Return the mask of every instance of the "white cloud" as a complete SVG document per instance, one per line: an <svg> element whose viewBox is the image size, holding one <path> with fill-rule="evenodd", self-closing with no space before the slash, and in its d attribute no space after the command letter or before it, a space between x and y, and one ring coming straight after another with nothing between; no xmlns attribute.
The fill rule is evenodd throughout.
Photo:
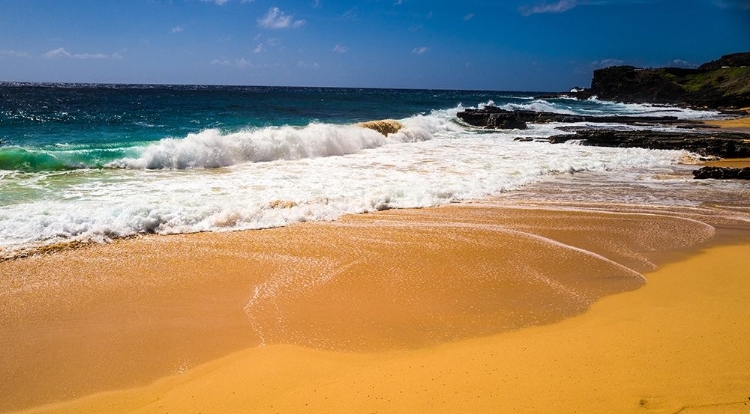
<svg viewBox="0 0 750 414"><path fill-rule="evenodd" d="M519 11L522 15L527 16L544 13L561 13L569 10L579 5L579 0L560 0L553 3L547 3L545 2L532 7L530 6L523 6L519 7Z"/></svg>
<svg viewBox="0 0 750 414"><path fill-rule="evenodd" d="M85 59L105 59L110 58L110 56L100 53L93 54L87 53L83 53L85 54L79 54L75 55L76 58Z"/></svg>
<svg viewBox="0 0 750 414"><path fill-rule="evenodd" d="M750 1L746 0L714 0L714 4L718 7L723 9L730 8L740 8L746 10L750 9Z"/></svg>
<svg viewBox="0 0 750 414"><path fill-rule="evenodd" d="M239 59L236 59L234 65L235 67L240 68L249 68L256 67L251 63L243 58Z"/></svg>
<svg viewBox="0 0 750 414"><path fill-rule="evenodd" d="M211 3L215 3L215 4L220 6L225 4L229 2L231 0L202 0L200 1ZM255 0L241 0L240 3L250 3L254 1Z"/></svg>
<svg viewBox="0 0 750 414"><path fill-rule="evenodd" d="M534 14L553 13L562 13L580 6L603 6L621 4L634 4L647 2L649 0L555 0L553 1L542 1L533 6L525 5L518 7L519 13L525 16L529 16ZM750 5L750 0L713 0L721 2L727 1L744 2Z"/></svg>
<svg viewBox="0 0 750 414"><path fill-rule="evenodd" d="M123 59L123 56L118 53L114 53L109 55L101 53L92 53L72 54L63 48L59 48L57 49L51 50L45 53L42 57L49 58L64 58L87 59Z"/></svg>
<svg viewBox="0 0 750 414"><path fill-rule="evenodd" d="M181 26L176 26L171 29L171 33L176 34L176 33L180 33L184 31L184 28Z"/></svg>
<svg viewBox="0 0 750 414"><path fill-rule="evenodd" d="M56 58L65 57L69 58L73 56L63 48L59 48L57 49L51 50L45 53L43 56L47 58Z"/></svg>
<svg viewBox="0 0 750 414"><path fill-rule="evenodd" d="M320 65L316 62L311 63L307 63L303 61L299 61L301 62L298 62L298 66L302 68L315 69L319 69L320 67Z"/></svg>
<svg viewBox="0 0 750 414"><path fill-rule="evenodd" d="M263 52L264 48L262 43L259 43L253 51L253 53L259 53Z"/></svg>
<svg viewBox="0 0 750 414"><path fill-rule="evenodd" d="M426 47L422 46L424 47L418 47L413 49L411 53L419 55L426 53L429 49L430 48Z"/></svg>
<svg viewBox="0 0 750 414"><path fill-rule="evenodd" d="M228 67L232 68L241 69L267 67L263 65L258 65L251 63L248 59L240 58L232 60L224 58L220 59L215 59L210 62L211 65L216 66Z"/></svg>
<svg viewBox="0 0 750 414"><path fill-rule="evenodd" d="M334 52L342 53L346 53L348 50L348 48L340 44L336 44L334 48L331 50Z"/></svg>
<svg viewBox="0 0 750 414"><path fill-rule="evenodd" d="M681 68L697 68L699 65L688 61L679 59L675 59L669 63L669 66Z"/></svg>
<svg viewBox="0 0 750 414"><path fill-rule="evenodd" d="M625 64L624 60L617 59L613 59L609 58L611 59L605 59L598 61L591 62L590 65L595 68L604 68L614 66L620 66Z"/></svg>
<svg viewBox="0 0 750 414"><path fill-rule="evenodd" d="M271 29L275 29L298 28L305 24L305 20L294 20L293 15L287 15L277 7L272 7L263 18L259 19L258 23L260 27Z"/></svg>
<svg viewBox="0 0 750 414"><path fill-rule="evenodd" d="M318 8L322 7L322 5L320 1L321 0L314 0L313 8L314 6L314 8Z"/></svg>
<svg viewBox="0 0 750 414"><path fill-rule="evenodd" d="M18 52L14 50L0 50L0 57L30 57L30 55L26 52Z"/></svg>
<svg viewBox="0 0 750 414"><path fill-rule="evenodd" d="M464 21L468 21L472 19L474 17L474 13L469 13L463 17L463 19Z"/></svg>

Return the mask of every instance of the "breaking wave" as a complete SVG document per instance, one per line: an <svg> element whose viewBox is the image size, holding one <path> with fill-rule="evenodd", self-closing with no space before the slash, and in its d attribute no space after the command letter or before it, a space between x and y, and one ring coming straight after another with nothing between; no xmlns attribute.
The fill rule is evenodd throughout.
<svg viewBox="0 0 750 414"><path fill-rule="evenodd" d="M208 129L179 138L166 138L156 142L137 147L110 149L102 149L59 146L54 148L32 149L17 147L0 148L0 170L35 172L95 168L144 169L184 169L225 167L248 162L262 162L346 155L380 147L389 143L426 141L431 138L431 133L415 121L412 125L396 133L385 136L373 130L357 126L314 123L304 127L281 126L252 129L229 133L216 129Z"/></svg>

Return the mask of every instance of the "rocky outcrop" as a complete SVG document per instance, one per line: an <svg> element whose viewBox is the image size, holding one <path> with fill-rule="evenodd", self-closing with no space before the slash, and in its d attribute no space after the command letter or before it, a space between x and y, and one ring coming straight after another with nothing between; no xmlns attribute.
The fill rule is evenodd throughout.
<svg viewBox="0 0 750 414"><path fill-rule="evenodd" d="M487 106L479 109L467 109L457 114L458 118L470 125L492 129L525 129L528 123L542 123L557 122L570 123L579 122L602 123L643 124L664 124L699 125L695 121L680 121L675 117L667 116L661 117L639 116L589 116L573 115L545 112L538 112L527 110L518 110L512 111L504 110L494 106Z"/></svg>
<svg viewBox="0 0 750 414"><path fill-rule="evenodd" d="M670 149L685 150L697 153L704 156L712 156L724 158L739 158L750 157L750 135L742 133L728 132L694 132L690 133L654 131L586 130L579 130L575 134L555 135L549 138L550 143L561 143L573 140L580 140L583 145L610 147L633 147L655 149Z"/></svg>
<svg viewBox="0 0 750 414"><path fill-rule="evenodd" d="M741 53L735 53L722 56L720 59L706 63L698 67L699 70L713 70L720 69L724 67L735 67L750 66L750 52L745 52Z"/></svg>
<svg viewBox="0 0 750 414"><path fill-rule="evenodd" d="M716 167L707 166L693 171L694 179L741 179L750 180L750 167L742 168Z"/></svg>
<svg viewBox="0 0 750 414"><path fill-rule="evenodd" d="M595 70L590 89L566 94L583 100L597 95L600 99L625 102L670 104L701 107L720 108L738 108L750 106L750 53L738 53L724 56L720 59L705 64L696 69L674 68L664 68L646 69L629 66L616 66Z"/></svg>
<svg viewBox="0 0 750 414"><path fill-rule="evenodd" d="M487 106L477 109L468 109L457 114L458 118L470 125L475 126L484 127L490 129L526 129L527 127L522 111L509 111L498 108L494 106Z"/></svg>
<svg viewBox="0 0 750 414"><path fill-rule="evenodd" d="M616 66L610 68L595 70L592 82L591 92L603 99L609 100L657 103L666 103L677 102L683 99L685 92L681 86L657 71L640 69L632 66Z"/></svg>

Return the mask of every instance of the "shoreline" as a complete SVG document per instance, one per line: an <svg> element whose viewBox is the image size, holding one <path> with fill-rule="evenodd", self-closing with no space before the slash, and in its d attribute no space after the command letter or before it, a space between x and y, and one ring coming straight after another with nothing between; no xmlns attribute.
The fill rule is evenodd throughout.
<svg viewBox="0 0 750 414"><path fill-rule="evenodd" d="M71 240L69 241L60 241L44 245L23 248L6 252L0 247L0 263L58 253L102 244L102 242L92 241ZM734 157L730 158L707 159L695 164L689 164L697 167L704 166L739 168L750 167L750 158ZM137 239L145 237L162 237L209 233L225 233L210 230L191 233L159 234L150 233L144 234L137 234L106 240L105 244L126 240ZM719 126L723 129L727 128L734 129L738 132L750 133L750 116L735 121L742 121L748 127L738 128ZM391 120L368 121L371 125L366 127L377 131L381 124L392 127L391 122L398 122ZM270 227L268 228L237 230L229 230L229 232L252 232L273 229L279 227ZM289 202L278 201L278 205L270 207L282 209L294 205ZM710 120L703 123L714 123L718 126L733 120ZM470 204L476 200L464 200L457 204ZM297 225L305 222L296 222L281 226ZM424 208L440 208L446 205L437 205ZM359 214L347 213L342 217ZM401 208L393 208L392 210L405 210ZM360 214L372 214L372 212Z"/></svg>
<svg viewBox="0 0 750 414"><path fill-rule="evenodd" d="M706 125L717 127L723 130L750 133L750 116L742 116L742 117L731 119L707 120L702 122ZM750 108L744 108L741 110L747 112L745 113L750 113Z"/></svg>

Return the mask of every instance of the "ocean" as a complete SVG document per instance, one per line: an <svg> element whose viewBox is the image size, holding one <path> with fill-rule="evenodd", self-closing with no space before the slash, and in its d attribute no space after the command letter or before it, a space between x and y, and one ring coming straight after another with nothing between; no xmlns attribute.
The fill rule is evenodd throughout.
<svg viewBox="0 0 750 414"><path fill-rule="evenodd" d="M543 98L539 93L518 92L211 86L48 84L0 83L0 257L15 257L55 243L100 242L142 234L165 234L269 228L305 221L334 220L341 216L394 208L418 208L475 200L520 190L534 183L583 172L602 172L662 186L666 179L633 172L651 171L697 160L697 155L681 151L585 147L575 143L515 142L516 137L542 138L558 133L559 123L532 125L527 130L491 131L463 125L455 115L464 108L493 104L503 108L592 115L670 115L685 119L717 118L717 112L589 100ZM406 127L387 137L355 123L389 118L398 120ZM609 125L618 128L640 128L636 126ZM661 203L680 202L666 197ZM685 176L670 179L684 182Z"/></svg>

